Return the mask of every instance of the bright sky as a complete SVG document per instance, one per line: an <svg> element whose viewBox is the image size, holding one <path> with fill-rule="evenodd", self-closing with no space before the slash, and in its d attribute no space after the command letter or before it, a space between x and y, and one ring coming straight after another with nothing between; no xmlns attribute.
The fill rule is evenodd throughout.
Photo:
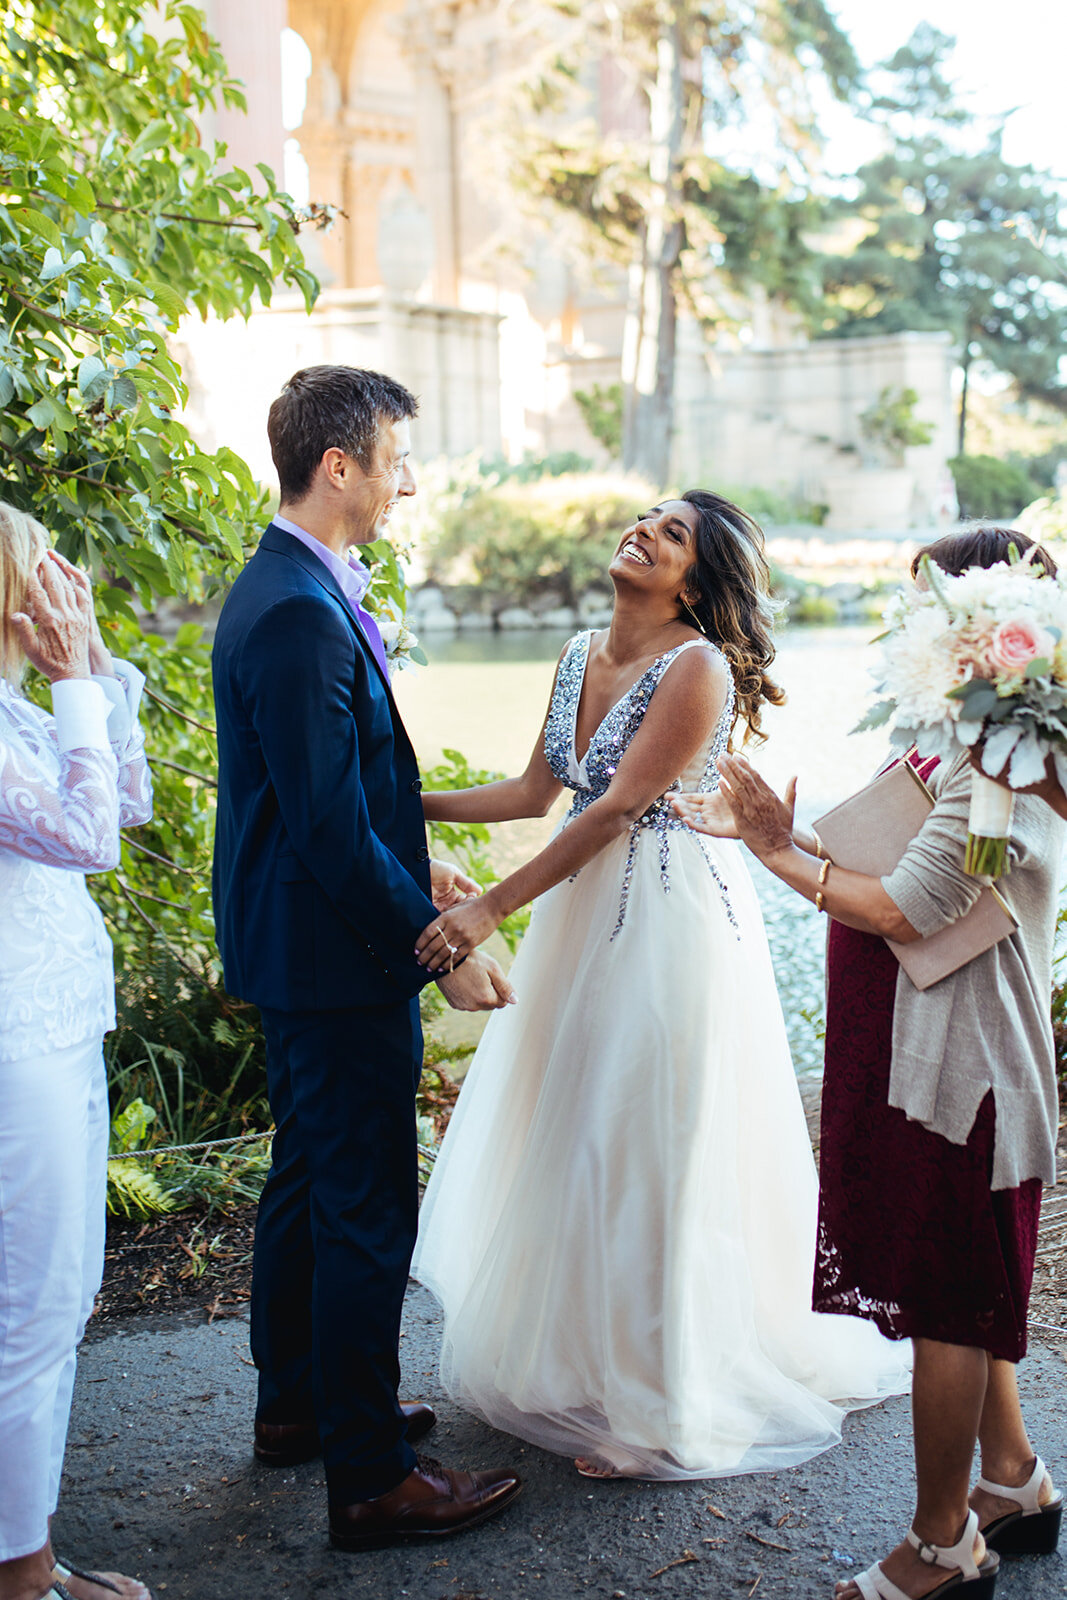
<svg viewBox="0 0 1067 1600"><path fill-rule="evenodd" d="M976 111L995 112L1020 107L1008 124L1004 145L1006 159L1021 164L1030 163L1067 180L1067 115L1064 77L1067 70L1067 4L1055 0L937 0L896 0L887 5L874 0L830 0L830 6L865 66L890 56L920 22L926 21L958 40L948 73L963 91L973 92L965 104ZM858 150L857 130L853 124L847 137L834 128L835 142L842 149L832 165L848 171L870 152Z"/></svg>

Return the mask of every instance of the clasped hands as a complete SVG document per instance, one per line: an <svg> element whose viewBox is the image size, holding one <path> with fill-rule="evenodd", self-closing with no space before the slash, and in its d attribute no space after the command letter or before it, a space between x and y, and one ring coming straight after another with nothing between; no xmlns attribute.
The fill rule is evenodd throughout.
<svg viewBox="0 0 1067 1600"><path fill-rule="evenodd" d="M515 994L497 961L476 949L503 919L493 911L491 897L482 894L480 886L451 863L431 860L431 897L439 913L418 938L415 957L433 974L449 1005L458 1010L496 1009L515 1001Z"/></svg>

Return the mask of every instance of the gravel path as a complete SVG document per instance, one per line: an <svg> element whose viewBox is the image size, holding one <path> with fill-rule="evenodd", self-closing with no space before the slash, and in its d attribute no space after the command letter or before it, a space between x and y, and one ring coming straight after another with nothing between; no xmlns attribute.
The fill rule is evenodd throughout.
<svg viewBox="0 0 1067 1600"><path fill-rule="evenodd" d="M319 1463L274 1473L255 1464L249 1443L255 1386L243 1318L205 1323L203 1316L141 1318L86 1345L80 1365L65 1480L56 1527L58 1547L75 1558L142 1574L159 1600L250 1600L282 1594L303 1600L595 1600L715 1600L744 1596L767 1600L828 1600L834 1581L888 1548L906 1525L910 1509L911 1460L907 1399L900 1398L847 1419L843 1445L802 1466L775 1474L680 1485L588 1484L564 1460L498 1435L441 1399L437 1380L438 1312L428 1293L413 1284L408 1295L402 1348L406 1394L438 1402L440 1420L429 1447L450 1464L518 1466L527 1484L521 1501L494 1522L446 1543L352 1556L330 1551L325 1538L325 1499ZM1067 1344L1036 1343L1020 1372L1024 1403L1038 1447L1061 1480L1067 1478L1067 1426L1063 1398ZM1058 1557L1005 1562L997 1600L1040 1600L1067 1595L1067 1567Z"/></svg>

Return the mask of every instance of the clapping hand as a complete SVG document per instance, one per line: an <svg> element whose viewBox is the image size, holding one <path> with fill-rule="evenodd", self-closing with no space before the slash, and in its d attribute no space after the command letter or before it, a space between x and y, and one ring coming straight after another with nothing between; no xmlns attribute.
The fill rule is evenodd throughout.
<svg viewBox="0 0 1067 1600"><path fill-rule="evenodd" d="M722 756L717 763L723 792L732 812L738 836L758 857L764 858L793 847L793 833L796 779L791 779L787 785L784 798L777 795L743 756Z"/></svg>
<svg viewBox="0 0 1067 1600"><path fill-rule="evenodd" d="M733 812L722 790L712 793L683 793L671 797L672 808L693 831L713 837L735 839L739 837Z"/></svg>
<svg viewBox="0 0 1067 1600"><path fill-rule="evenodd" d="M71 565L50 551L29 577L26 592L26 611L11 613L10 622L27 660L52 682L73 678L87 678L91 675L90 648L92 606L90 594L88 615L81 590L65 570Z"/></svg>
<svg viewBox="0 0 1067 1600"><path fill-rule="evenodd" d="M470 897L481 895L481 886L474 880L467 876L454 864L431 859L430 864L431 888L431 898L436 910L440 913L460 904Z"/></svg>
<svg viewBox="0 0 1067 1600"><path fill-rule="evenodd" d="M48 556L73 585L78 605L87 620L89 628L89 654L91 673L102 676L115 676L112 660L101 633L96 615L91 582L87 574L56 551L51 551Z"/></svg>

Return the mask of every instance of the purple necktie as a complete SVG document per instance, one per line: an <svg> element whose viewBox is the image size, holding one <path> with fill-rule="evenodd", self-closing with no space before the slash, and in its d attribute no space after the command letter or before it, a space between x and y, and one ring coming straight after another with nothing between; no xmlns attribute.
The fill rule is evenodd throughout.
<svg viewBox="0 0 1067 1600"><path fill-rule="evenodd" d="M357 602L354 607L358 621L385 676L389 682L389 673L386 653L379 628L373 615Z"/></svg>

